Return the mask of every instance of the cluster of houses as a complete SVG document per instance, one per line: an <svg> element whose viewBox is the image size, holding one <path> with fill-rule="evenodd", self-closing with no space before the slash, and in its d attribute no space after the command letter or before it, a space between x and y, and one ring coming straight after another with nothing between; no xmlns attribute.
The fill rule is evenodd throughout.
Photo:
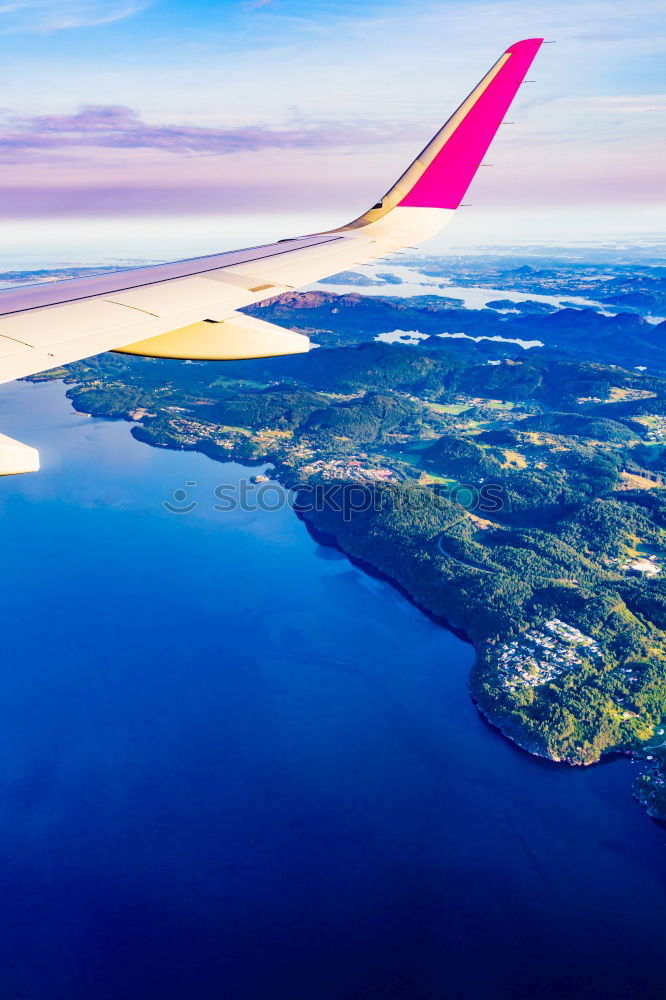
<svg viewBox="0 0 666 1000"><path fill-rule="evenodd" d="M540 628L531 628L522 635L520 640L514 640L499 647L497 654L497 661L503 685L506 689L513 691L520 687L534 687L547 683L563 673L574 669L582 664L582 657L601 657L602 653L596 641L562 620L555 618L548 621Z"/></svg>
<svg viewBox="0 0 666 1000"><path fill-rule="evenodd" d="M620 557L615 561L617 566L621 571L630 573L630 575L643 576L655 576L661 573L661 565L659 564L657 554L635 557Z"/></svg>
<svg viewBox="0 0 666 1000"><path fill-rule="evenodd" d="M319 474L323 479L342 480L349 480L361 483L370 482L397 482L396 474L390 469L385 467L374 467L366 465L357 459L350 458L342 459L320 459L309 463L302 471L308 475Z"/></svg>
<svg viewBox="0 0 666 1000"><path fill-rule="evenodd" d="M211 439L218 445L229 450L233 449L234 443L233 438L226 434L221 436L219 425L212 423L199 421L185 417L171 417L168 421L169 428L182 445L193 445L204 439Z"/></svg>
<svg viewBox="0 0 666 1000"><path fill-rule="evenodd" d="M289 433L268 429L254 431L241 427L227 427L213 422L198 420L189 416L181 416L178 407L166 407L171 414L168 420L169 430L182 446L192 446L204 441L210 441L222 449L231 453L241 441L249 441L257 445L262 453L270 451L274 454L279 443L281 459L287 464L309 459L314 453L312 448L302 441L294 441ZM312 465L332 466L333 463L321 462ZM385 478L391 478L390 470L384 470L389 474Z"/></svg>

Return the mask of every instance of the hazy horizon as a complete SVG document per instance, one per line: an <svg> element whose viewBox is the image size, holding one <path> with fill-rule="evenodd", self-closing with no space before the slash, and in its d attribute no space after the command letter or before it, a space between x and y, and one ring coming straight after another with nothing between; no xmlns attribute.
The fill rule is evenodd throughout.
<svg viewBox="0 0 666 1000"><path fill-rule="evenodd" d="M105 217L69 220L60 218L17 220L0 224L0 271L75 266L109 266L198 256L255 245L323 229L346 221L342 214L330 213L285 215L252 213L220 216L146 216L110 218ZM507 218L505 213L470 209L461 211L441 234L420 246L418 252L453 256L457 254L514 253L538 255L540 251L554 255L568 251L585 256L599 256L599 252L621 251L625 257L641 259L664 256L666 239L653 212L637 212L634 229L619 230L602 212L587 214L585 231L573 233L557 211Z"/></svg>

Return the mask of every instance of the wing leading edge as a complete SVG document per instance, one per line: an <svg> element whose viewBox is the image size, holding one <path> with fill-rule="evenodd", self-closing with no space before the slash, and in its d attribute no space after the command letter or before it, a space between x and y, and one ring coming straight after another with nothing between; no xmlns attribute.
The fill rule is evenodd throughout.
<svg viewBox="0 0 666 1000"><path fill-rule="evenodd" d="M418 243L436 234L450 219L460 204L543 39L527 39L510 46L380 202L359 218L335 230L239 251L53 283L34 285L0 292L0 383L43 371L111 349L148 356L224 360L306 352L308 339L294 332L239 314L241 308ZM0 473L15 471L2 457L12 451L0 451Z"/></svg>

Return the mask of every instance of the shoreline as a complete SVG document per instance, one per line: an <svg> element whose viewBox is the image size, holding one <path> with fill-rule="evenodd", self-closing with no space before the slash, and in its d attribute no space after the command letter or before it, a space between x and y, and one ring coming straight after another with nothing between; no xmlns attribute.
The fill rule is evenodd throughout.
<svg viewBox="0 0 666 1000"><path fill-rule="evenodd" d="M537 746L531 746L505 730L497 716L493 716L492 710L484 707L474 693L471 681L479 659L478 646L463 627L455 625L423 604L397 579L367 560L348 551L336 536L329 532L323 530L297 510L293 512L302 520L313 540L319 544L333 548L340 553L352 564L368 575L389 584L414 607L436 625L442 627L473 648L476 656L467 678L467 687L469 695L476 709L486 725L521 753L525 753L542 764L554 767L591 768L610 764L621 759L632 758L635 754L630 750L610 750L603 753L598 759L580 762L562 758L557 758L540 750ZM654 820L659 818L651 815L646 805L646 810ZM274 480L284 486L280 479Z"/></svg>
<svg viewBox="0 0 666 1000"><path fill-rule="evenodd" d="M400 580L372 562L348 549L338 536L319 527L314 520L295 509L296 516L304 522L309 533L316 542L334 548L341 553L354 565L370 576L388 583L432 622L455 635L474 649L475 657L467 679L468 693L476 709L485 722L505 740L523 752L541 761L556 766L581 767L592 767L608 761L630 755L631 751L611 750L601 754L597 760L579 761L556 757L542 750L538 745L523 741L504 727L499 716L493 713L492 708L484 706L474 690L473 680L480 662L481 656L478 644L463 625L457 624L420 601ZM283 487L298 489L298 487L291 487L280 478L280 472L284 470L274 461L272 478Z"/></svg>
<svg viewBox="0 0 666 1000"><path fill-rule="evenodd" d="M472 702L486 725L512 746L545 764L554 766L583 767L592 767L605 763L609 763L626 755L620 751L610 751L598 760L580 764L563 759L556 758L529 746L505 732L499 722L492 717L492 713L480 704L471 687L471 678L478 661L478 652L477 645L462 626L457 626L419 602L399 581L363 558L355 555L344 548L336 536L319 528L299 511L294 511L299 519L303 521L310 535L316 543L332 548L340 553L352 564L371 577L389 584L414 607L436 625L446 629L474 649L475 659L467 677L467 689Z"/></svg>

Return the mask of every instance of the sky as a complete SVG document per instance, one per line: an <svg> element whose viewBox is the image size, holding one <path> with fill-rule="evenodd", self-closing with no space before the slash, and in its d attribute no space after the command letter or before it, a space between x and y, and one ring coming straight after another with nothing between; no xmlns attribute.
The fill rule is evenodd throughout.
<svg viewBox="0 0 666 1000"><path fill-rule="evenodd" d="M481 170L446 239L455 246L654 239L665 230L666 23L663 0L546 0L540 4L523 0L381 0L217 0L0 0L0 262L21 261L41 241L45 261L78 254L156 259L175 251L205 252L314 230L351 220L381 196L508 45L523 37L542 36L556 43L543 46L509 116L515 124L500 131L488 158L493 168Z"/></svg>

